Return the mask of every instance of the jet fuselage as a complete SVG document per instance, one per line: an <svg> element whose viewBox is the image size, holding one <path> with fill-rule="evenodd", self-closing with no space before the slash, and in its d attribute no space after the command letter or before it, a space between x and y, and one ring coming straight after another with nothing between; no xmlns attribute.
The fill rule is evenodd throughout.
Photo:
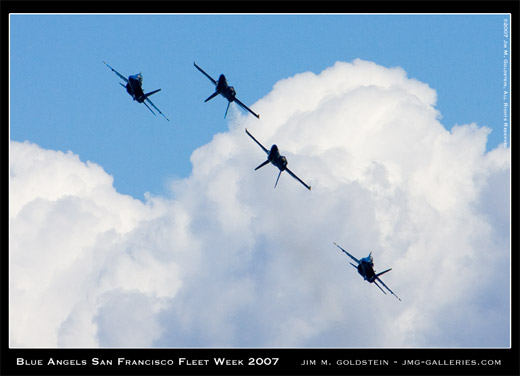
<svg viewBox="0 0 520 376"><path fill-rule="evenodd" d="M224 96L229 102L233 102L234 101L236 96L236 92L234 88L233 87L228 85L225 77L222 73L219 77L216 87L216 92Z"/></svg>
<svg viewBox="0 0 520 376"><path fill-rule="evenodd" d="M282 171L286 169L288 163L286 157L281 155L277 146L278 145L272 145L272 146L268 154L268 160L274 165Z"/></svg>
<svg viewBox="0 0 520 376"><path fill-rule="evenodd" d="M142 89L142 86L143 78L141 74L137 74L135 75L131 75L128 79L128 84L127 82L126 87L127 92L131 95L133 99L140 103L143 103L146 98L146 97Z"/></svg>
<svg viewBox="0 0 520 376"><path fill-rule="evenodd" d="M371 256L364 258L361 259L359 264L357 268L358 269L358 273L366 280L371 283L375 281L376 277L376 274L373 268L374 266L373 261Z"/></svg>

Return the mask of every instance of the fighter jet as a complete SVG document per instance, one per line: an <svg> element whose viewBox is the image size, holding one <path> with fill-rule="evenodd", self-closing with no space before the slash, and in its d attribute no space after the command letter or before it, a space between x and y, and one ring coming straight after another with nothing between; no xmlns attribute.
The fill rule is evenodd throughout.
<svg viewBox="0 0 520 376"><path fill-rule="evenodd" d="M372 252L366 257L359 260L354 257L337 244L334 242L335 245L339 248L347 255L359 265L349 264L357 269L359 274L367 281L370 283L374 283L386 296L386 292L378 285L377 280L393 295L400 301L402 300L389 289L379 277L384 274L392 270L391 268L377 274L375 273Z"/></svg>
<svg viewBox="0 0 520 376"><path fill-rule="evenodd" d="M152 102L148 97L160 91L162 89L158 89L151 92L145 94L142 88L143 77L141 73L136 74L132 75L127 78L122 75L104 61L102 62L113 71L118 76L127 84L120 83L120 85L124 87L130 96L132 96L133 100L139 103L144 103L147 108L155 115L156 115L153 111L148 105L147 102L162 115L165 119L169 121L169 120Z"/></svg>
<svg viewBox="0 0 520 376"><path fill-rule="evenodd" d="M274 165L280 170L274 187L276 188L281 172L286 171L294 178L304 185L307 189L311 190L311 187L305 183L299 178L291 171L287 167L288 162L285 156L280 155L279 149L278 149L277 145L273 145L269 151L251 135L246 128L246 133L267 153L268 159L257 167L256 166L255 171L264 166L270 162Z"/></svg>
<svg viewBox="0 0 520 376"><path fill-rule="evenodd" d="M235 89L231 86L229 86L224 75L222 73L219 77L218 82L210 76L194 62L194 66L210 80L215 86L215 92L208 97L205 101L206 102L212 99L219 94L220 94L228 100L228 105L225 114L224 118L226 117L230 104L234 101L240 106L244 109L248 111L256 117L258 118L261 117L254 112L244 104L236 97L236 93Z"/></svg>

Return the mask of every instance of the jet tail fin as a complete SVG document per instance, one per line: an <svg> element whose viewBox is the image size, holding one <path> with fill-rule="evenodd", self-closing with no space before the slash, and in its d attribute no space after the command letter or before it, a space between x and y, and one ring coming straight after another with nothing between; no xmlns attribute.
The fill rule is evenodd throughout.
<svg viewBox="0 0 520 376"><path fill-rule="evenodd" d="M388 269L380 273L376 274L376 278L392 270L391 268L389 269Z"/></svg>
<svg viewBox="0 0 520 376"><path fill-rule="evenodd" d="M276 180L274 188L276 188L278 181L282 172L282 171L281 169L278 175L277 180Z"/></svg>
<svg viewBox="0 0 520 376"><path fill-rule="evenodd" d="M228 112L231 102L229 101L227 106L224 118L226 118Z"/></svg>
<svg viewBox="0 0 520 376"><path fill-rule="evenodd" d="M158 89L156 90L155 90L146 94L145 93L145 98L147 98L152 95L160 91L162 89Z"/></svg>
<svg viewBox="0 0 520 376"><path fill-rule="evenodd" d="M256 166L255 171L268 164L269 162L269 160L267 160L261 164L257 167Z"/></svg>
<svg viewBox="0 0 520 376"><path fill-rule="evenodd" d="M205 101L206 102L207 102L212 99L219 94L219 93L215 91L215 92L208 97Z"/></svg>

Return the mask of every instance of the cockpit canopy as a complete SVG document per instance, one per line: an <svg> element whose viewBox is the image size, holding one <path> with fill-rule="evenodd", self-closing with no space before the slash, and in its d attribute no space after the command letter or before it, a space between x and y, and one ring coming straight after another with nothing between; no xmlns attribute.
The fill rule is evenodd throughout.
<svg viewBox="0 0 520 376"><path fill-rule="evenodd" d="M361 259L361 261L363 261L368 262L373 268L374 264L372 255L371 251L370 254L366 257Z"/></svg>
<svg viewBox="0 0 520 376"><path fill-rule="evenodd" d="M130 79L137 80L142 86L143 78L143 77L141 73L140 73L130 76Z"/></svg>

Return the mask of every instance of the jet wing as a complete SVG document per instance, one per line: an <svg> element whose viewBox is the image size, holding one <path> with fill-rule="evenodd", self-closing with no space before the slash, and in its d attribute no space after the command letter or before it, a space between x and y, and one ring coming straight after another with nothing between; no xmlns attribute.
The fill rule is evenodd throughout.
<svg viewBox="0 0 520 376"><path fill-rule="evenodd" d="M156 115L153 111L148 105L146 102L143 102L144 105L149 109L152 114L154 114L155 117Z"/></svg>
<svg viewBox="0 0 520 376"><path fill-rule="evenodd" d="M290 170L287 168L284 169L291 175L291 176L297 180L302 184L309 190L311 190L311 186L308 185L304 182L298 177Z"/></svg>
<svg viewBox="0 0 520 376"><path fill-rule="evenodd" d="M269 153L269 151L259 142L248 132L247 127L246 130L245 130L248 135L264 150L268 155Z"/></svg>
<svg viewBox="0 0 520 376"><path fill-rule="evenodd" d="M215 80L210 76L201 68L194 62L194 66L202 73L215 85L217 84L217 81Z"/></svg>
<svg viewBox="0 0 520 376"><path fill-rule="evenodd" d="M379 286L376 280L373 281L376 286L386 295L387 295L385 291Z"/></svg>
<svg viewBox="0 0 520 376"><path fill-rule="evenodd" d="M259 115L254 112L248 107L235 97L234 101L240 106L244 109L248 111L252 114L259 119L260 117Z"/></svg>
<svg viewBox="0 0 520 376"><path fill-rule="evenodd" d="M122 75L109 65L104 61L102 62L108 67L118 76L123 80L126 82L128 82L128 79Z"/></svg>
<svg viewBox="0 0 520 376"><path fill-rule="evenodd" d="M402 300L394 293L386 285L379 277L376 277L376 281L377 279L386 289L400 301ZM377 283L376 284L377 286Z"/></svg>
<svg viewBox="0 0 520 376"><path fill-rule="evenodd" d="M346 251L336 243L334 242L335 245L339 248L353 260L357 263L360 264L360 261L354 257Z"/></svg>
<svg viewBox="0 0 520 376"><path fill-rule="evenodd" d="M149 98L146 98L145 101L147 102L163 116L167 121L171 121L157 108ZM145 104L146 106L146 103ZM153 111L152 112L153 114Z"/></svg>

